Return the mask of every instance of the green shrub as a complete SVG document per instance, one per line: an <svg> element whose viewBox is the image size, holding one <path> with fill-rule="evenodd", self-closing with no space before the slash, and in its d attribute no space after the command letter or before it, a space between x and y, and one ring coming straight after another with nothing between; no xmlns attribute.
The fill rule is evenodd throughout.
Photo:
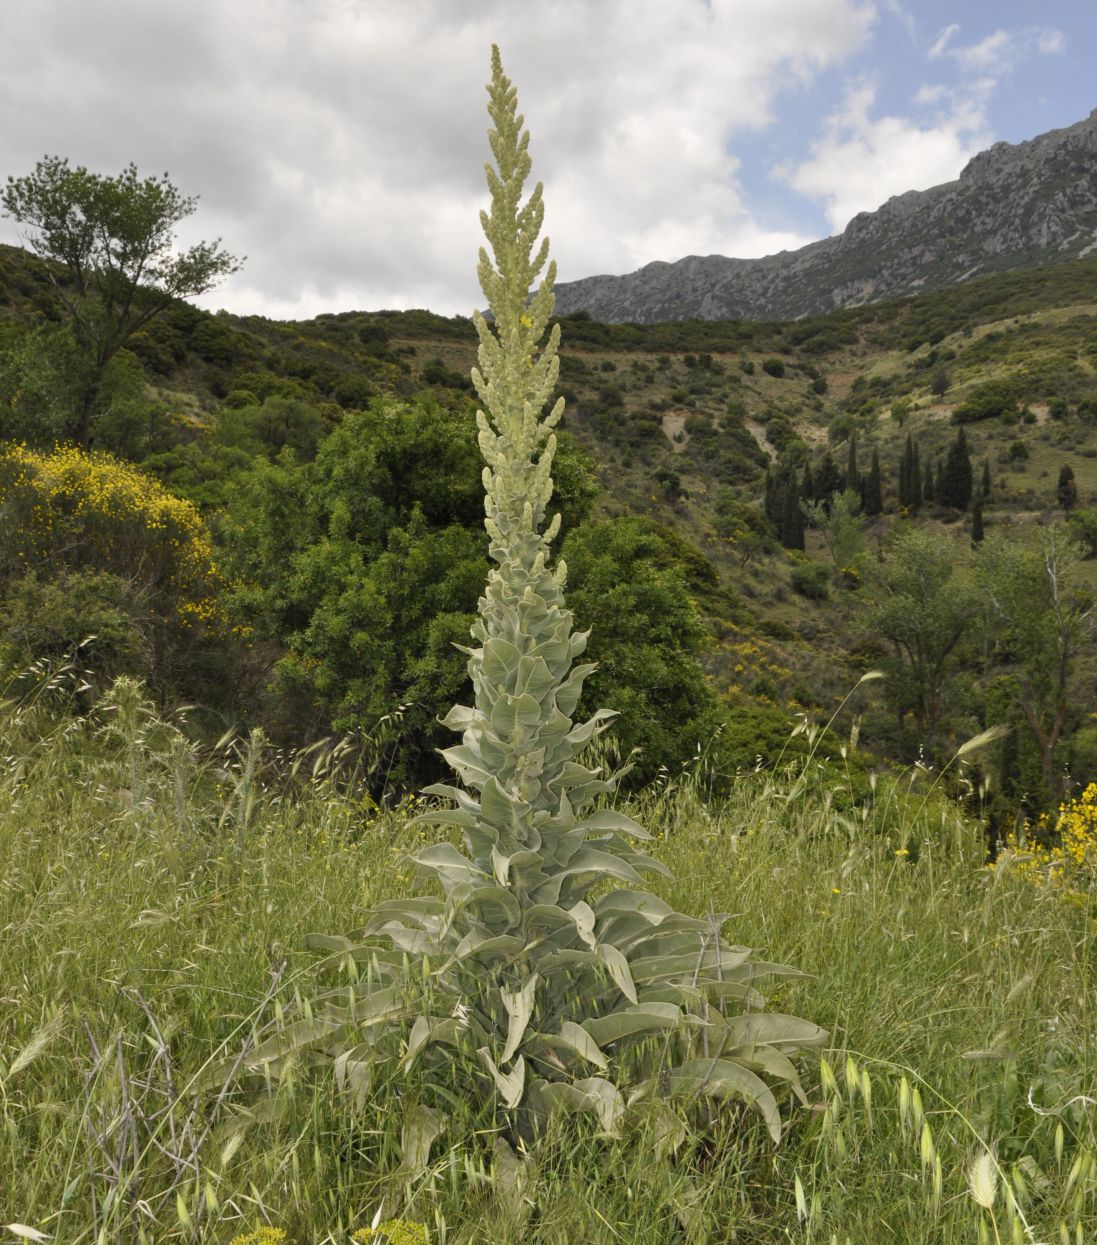
<svg viewBox="0 0 1097 1245"><path fill-rule="evenodd" d="M829 597L830 571L823 564L812 561L805 561L796 565L791 572L790 581L793 590L803 597L812 600L824 600Z"/></svg>
<svg viewBox="0 0 1097 1245"><path fill-rule="evenodd" d="M1015 413L1018 405L1016 389L1011 381L991 381L977 387L953 412L952 419L954 423L965 424Z"/></svg>

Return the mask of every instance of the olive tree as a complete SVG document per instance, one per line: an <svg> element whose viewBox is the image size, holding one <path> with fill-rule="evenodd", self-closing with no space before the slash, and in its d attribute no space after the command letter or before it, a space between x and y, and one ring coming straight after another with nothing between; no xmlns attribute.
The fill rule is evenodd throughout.
<svg viewBox="0 0 1097 1245"><path fill-rule="evenodd" d="M68 434L82 447L91 444L97 404L109 364L134 333L178 299L203 294L240 267L240 261L220 247L220 239L199 242L177 253L174 228L196 210L197 198L183 195L166 174L141 178L132 162L117 176L98 175L57 156L46 156L29 175L8 178L0 197L5 213L27 229L26 240L36 253L51 263L50 274L81 356L78 376L73 377L73 412Z"/></svg>

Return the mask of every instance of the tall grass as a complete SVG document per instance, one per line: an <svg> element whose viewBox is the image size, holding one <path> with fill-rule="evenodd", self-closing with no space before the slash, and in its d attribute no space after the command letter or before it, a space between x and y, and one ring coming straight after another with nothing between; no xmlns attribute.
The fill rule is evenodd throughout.
<svg viewBox="0 0 1097 1245"><path fill-rule="evenodd" d="M359 908L412 887L403 858L419 839L408 827L411 806L381 812L352 785L275 763L260 738L208 752L193 747L180 724L159 719L130 682L89 708L60 682L0 710L0 1218L66 1243L199 1241L219 1245L268 1223L297 1243L345 1242L379 1212L426 1224L432 1242L879 1242L1097 1239L1097 907L1092 896L1071 902L1006 870L988 871L982 830L950 802L909 790L915 778L877 783L874 803L860 808L813 775L746 776L718 807L689 779L641 794L637 814L660 835L658 854L675 872L659 889L677 909L729 914L732 938L809 974L784 980L772 1005L830 1028L834 1047L808 1080L811 1108L787 1108L788 1134L777 1151L747 1112L698 1112L683 1136L658 1134L640 1120L617 1142L580 1123L557 1127L519 1170L493 1165L490 1129L434 1147L430 1169L408 1188L397 1169L401 1147L391 1096L416 1092L410 1074L338 1094L329 1071L273 1060L266 1085L241 1086L231 1073L269 1020L301 990L316 958L300 949L305 932L353 926Z"/></svg>

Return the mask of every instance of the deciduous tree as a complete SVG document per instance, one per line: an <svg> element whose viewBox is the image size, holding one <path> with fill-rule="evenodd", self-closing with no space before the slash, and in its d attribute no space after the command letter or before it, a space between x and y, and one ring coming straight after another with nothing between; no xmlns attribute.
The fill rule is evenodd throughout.
<svg viewBox="0 0 1097 1245"><path fill-rule="evenodd" d="M930 530L904 525L897 529L874 576L873 597L866 619L868 633L881 638L890 649L888 691L901 723L907 713L913 716L920 742L931 748L940 732L947 707L949 682L977 612L976 596L953 579L955 548L951 540Z"/></svg>
<svg viewBox="0 0 1097 1245"><path fill-rule="evenodd" d="M1056 751L1072 713L1079 706L1082 693L1075 683L1077 657L1094 636L1097 612L1091 593L1083 588L1076 570L1084 555L1063 524L1053 524L1043 531L1038 546L1030 549L999 534L983 541L976 564L976 577L993 647L990 659L1012 674L1014 697L1039 751L1048 801L1053 804L1062 796L1062 780Z"/></svg>
<svg viewBox="0 0 1097 1245"><path fill-rule="evenodd" d="M5 213L26 228L29 247L63 271L50 270L73 337L81 352L79 374L73 377L73 412L68 434L83 447L91 443L99 395L108 365L133 334L177 300L203 294L240 267L240 260L220 247L220 239L199 242L180 252L175 249L175 228L196 210L197 198L183 195L166 174L141 178L132 163L116 176L98 175L57 156L46 156L25 177L9 177L0 197Z"/></svg>

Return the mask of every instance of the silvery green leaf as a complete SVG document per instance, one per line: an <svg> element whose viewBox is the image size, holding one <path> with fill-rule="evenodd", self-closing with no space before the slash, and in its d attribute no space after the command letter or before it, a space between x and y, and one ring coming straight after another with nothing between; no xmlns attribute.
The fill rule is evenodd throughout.
<svg viewBox="0 0 1097 1245"><path fill-rule="evenodd" d="M516 673L521 654L516 646L502 637L494 636L486 641L483 648L482 670L484 675L494 682L503 682L511 675Z"/></svg>
<svg viewBox="0 0 1097 1245"><path fill-rule="evenodd" d="M566 737L569 743L576 747L581 747L588 743L594 735L602 732L618 715L615 711L604 709L598 709L586 722L575 727L569 731Z"/></svg>
<svg viewBox="0 0 1097 1245"><path fill-rule="evenodd" d="M454 958L458 960L476 957L509 957L523 950L528 945L523 937L512 935L502 935L490 936L480 931L470 931L459 942L453 953Z"/></svg>
<svg viewBox="0 0 1097 1245"><path fill-rule="evenodd" d="M455 847L449 843L440 843L426 847L408 858L418 866L435 873L443 880L452 884L463 881L478 883L491 881L490 875L477 867Z"/></svg>
<svg viewBox="0 0 1097 1245"><path fill-rule="evenodd" d="M626 834L639 840L652 840L652 835L630 817L614 809L601 809L593 812L586 817L581 824L581 828L588 832L607 831Z"/></svg>
<svg viewBox="0 0 1097 1245"><path fill-rule="evenodd" d="M637 1004L637 997L636 988L629 967L627 959L620 949L612 944L602 942L597 948L597 953L605 964L608 972L622 994L633 1004Z"/></svg>
<svg viewBox="0 0 1097 1245"><path fill-rule="evenodd" d="M637 882L641 880L638 872L630 864L613 854L588 847L583 847L577 852L568 865L556 875L557 880L584 873L594 873L630 882Z"/></svg>
<svg viewBox="0 0 1097 1245"><path fill-rule="evenodd" d="M514 852L509 858L509 863L512 887L517 891L529 893L544 881L543 860L540 853L534 850Z"/></svg>
<svg viewBox="0 0 1097 1245"><path fill-rule="evenodd" d="M519 1198L525 1183L525 1162L519 1159L512 1147L501 1136L496 1136L493 1148L492 1175L493 1182L497 1190L509 1199Z"/></svg>
<svg viewBox="0 0 1097 1245"><path fill-rule="evenodd" d="M442 756L455 771L466 785L477 790L492 776L489 770L485 768L481 757L468 745L463 743L452 748L442 750Z"/></svg>
<svg viewBox="0 0 1097 1245"><path fill-rule="evenodd" d="M477 1052L495 1082L506 1108L513 1109L521 1102L525 1083L525 1060L519 1055L510 1073L502 1073L493 1060L487 1047L481 1047Z"/></svg>
<svg viewBox="0 0 1097 1245"><path fill-rule="evenodd" d="M599 918L603 919L619 914L640 914L657 924L674 912L671 906L661 899L647 892L618 889L611 891L599 898L594 906Z"/></svg>
<svg viewBox="0 0 1097 1245"><path fill-rule="evenodd" d="M506 1064L518 1049L532 1014L537 986L539 979L538 974L534 973L520 990L514 991L500 990L500 996L509 1017L508 1034L500 1062Z"/></svg>
<svg viewBox="0 0 1097 1245"><path fill-rule="evenodd" d="M787 1054L794 1054L807 1049L824 1045L828 1035L825 1030L810 1022L797 1017L776 1013L758 1013L753 1015L735 1016L726 1021L726 1040L729 1046L746 1046L762 1044L777 1048Z"/></svg>
<svg viewBox="0 0 1097 1245"><path fill-rule="evenodd" d="M462 899L466 907L477 912L480 918L494 928L503 925L508 929L518 924L522 914L519 902L513 893L503 885L485 885L474 889Z"/></svg>
<svg viewBox="0 0 1097 1245"><path fill-rule="evenodd" d="M593 933L596 919L593 909L584 901L580 901L567 909L568 915L574 923L580 939L592 949L596 949L596 940Z"/></svg>
<svg viewBox="0 0 1097 1245"><path fill-rule="evenodd" d="M595 967L601 964L597 953L587 950L572 949L548 950L537 958L538 970L545 976L562 968L589 967Z"/></svg>
<svg viewBox="0 0 1097 1245"><path fill-rule="evenodd" d="M516 683L516 690L530 695L540 702L546 692L556 684L556 679L543 658L539 656L524 655L520 658ZM556 698L559 705L559 691Z"/></svg>
<svg viewBox="0 0 1097 1245"><path fill-rule="evenodd" d="M555 905L547 904L534 904L526 910L524 925L529 942L551 940L555 946L565 947L573 944L577 936L577 931L574 923L565 910Z"/></svg>
<svg viewBox="0 0 1097 1245"><path fill-rule="evenodd" d="M396 899L379 902L369 910L371 916L397 916L407 920L440 914L444 908L443 900L433 896L423 896Z"/></svg>
<svg viewBox="0 0 1097 1245"><path fill-rule="evenodd" d="M600 1046L605 1046L640 1033L662 1031L678 1028L682 1021L682 1013L679 1007L673 1004L652 1002L622 1008L604 1017L584 1019L582 1026Z"/></svg>
<svg viewBox="0 0 1097 1245"><path fill-rule="evenodd" d="M584 683L586 679L598 666L594 663L588 663L573 667L569 675L558 687L555 694L555 701L558 708L563 714L569 716L575 711L582 693Z"/></svg>
<svg viewBox="0 0 1097 1245"><path fill-rule="evenodd" d="M376 930L377 935L387 938L398 950L414 955L420 955L431 950L436 941L431 934L421 929L411 929L397 921L389 921Z"/></svg>
<svg viewBox="0 0 1097 1245"><path fill-rule="evenodd" d="M477 709L461 705L453 705L445 716L439 719L440 724L454 730L462 731L475 721L482 719L482 715Z"/></svg>
<svg viewBox="0 0 1097 1245"><path fill-rule="evenodd" d="M508 826L517 827L531 810L531 806L526 802L515 797L502 789L497 779L493 776L484 782L481 792L481 811L484 818L497 826Z"/></svg>
<svg viewBox="0 0 1097 1245"><path fill-rule="evenodd" d="M410 1068L420 1050L425 1046L431 1035L431 1022L425 1015L418 1015L413 1024L408 1038L404 1061L405 1068Z"/></svg>
<svg viewBox="0 0 1097 1245"><path fill-rule="evenodd" d="M404 1170L411 1174L418 1174L426 1169L432 1144L444 1127L446 1118L443 1113L424 1105L418 1104L406 1110L401 1135L401 1147Z"/></svg>
<svg viewBox="0 0 1097 1245"><path fill-rule="evenodd" d="M626 1107L620 1093L612 1083L600 1077L593 1077L569 1083L561 1081L552 1082L537 1080L531 1088L531 1102L546 1115L558 1112L573 1114L585 1111L594 1111L604 1132L614 1134Z"/></svg>
<svg viewBox="0 0 1097 1245"><path fill-rule="evenodd" d="M708 992L704 992L696 986L680 982L659 982L651 986L637 985L638 1002L640 1006L648 1006L654 1004L670 1004L680 1009L703 1002Z"/></svg>
<svg viewBox="0 0 1097 1245"><path fill-rule="evenodd" d="M470 827L476 824L476 814L460 809L444 808L430 810L414 817L407 823L409 828L413 828L424 825L449 825L461 827Z"/></svg>
<svg viewBox="0 0 1097 1245"><path fill-rule="evenodd" d="M689 1060L670 1070L668 1081L671 1095L718 1097L740 1097L759 1110L775 1143L781 1140L781 1121L775 1098L771 1090L757 1075L733 1061L719 1058Z"/></svg>
<svg viewBox="0 0 1097 1245"><path fill-rule="evenodd" d="M493 872L496 879L502 886L508 885L510 866L510 857L500 852L497 846L493 845L491 851L491 859Z"/></svg>
<svg viewBox="0 0 1097 1245"><path fill-rule="evenodd" d="M699 953L689 952L630 959L630 967L634 980L638 983L650 983L671 978L682 977L695 980L703 974L710 977L717 968L727 971L733 970L740 961L716 948L706 948Z"/></svg>
<svg viewBox="0 0 1097 1245"><path fill-rule="evenodd" d="M373 1081L374 1063L372 1056L372 1046L367 1043L360 1043L341 1052L334 1060L334 1071L336 1084L340 1091L352 1093L359 1109L364 1102Z"/></svg>
<svg viewBox="0 0 1097 1245"><path fill-rule="evenodd" d="M491 729L498 735L501 741L511 740L518 730L537 726L541 719L541 709L540 700L528 693L513 695L504 692L495 703L490 716Z"/></svg>
<svg viewBox="0 0 1097 1245"><path fill-rule="evenodd" d="M783 1054L775 1048L763 1045L746 1047L742 1046L729 1048L721 1044L719 1051L721 1058L728 1059L752 1071L771 1079L788 1083L800 1101L806 1105L807 1100L801 1087L797 1070L787 1055Z"/></svg>
<svg viewBox="0 0 1097 1245"><path fill-rule="evenodd" d="M650 1099L632 1106L632 1113L638 1116L644 1131L645 1144L657 1158L663 1158L678 1151L688 1138L688 1132L681 1116L660 1099Z"/></svg>
<svg viewBox="0 0 1097 1245"><path fill-rule="evenodd" d="M423 793L456 802L463 810L475 813L479 813L479 803L467 792L461 788L442 783L437 783L424 788Z"/></svg>
<svg viewBox="0 0 1097 1245"><path fill-rule="evenodd" d="M607 1059L589 1032L581 1026L569 1020L565 1020L562 1024L557 1040L600 1069L605 1070L608 1065Z"/></svg>
<svg viewBox="0 0 1097 1245"><path fill-rule="evenodd" d="M625 1109L625 1102L617 1087L607 1080L599 1077L592 1077L574 1082L574 1087L590 1101L604 1132L611 1135L616 1134L618 1126Z"/></svg>

